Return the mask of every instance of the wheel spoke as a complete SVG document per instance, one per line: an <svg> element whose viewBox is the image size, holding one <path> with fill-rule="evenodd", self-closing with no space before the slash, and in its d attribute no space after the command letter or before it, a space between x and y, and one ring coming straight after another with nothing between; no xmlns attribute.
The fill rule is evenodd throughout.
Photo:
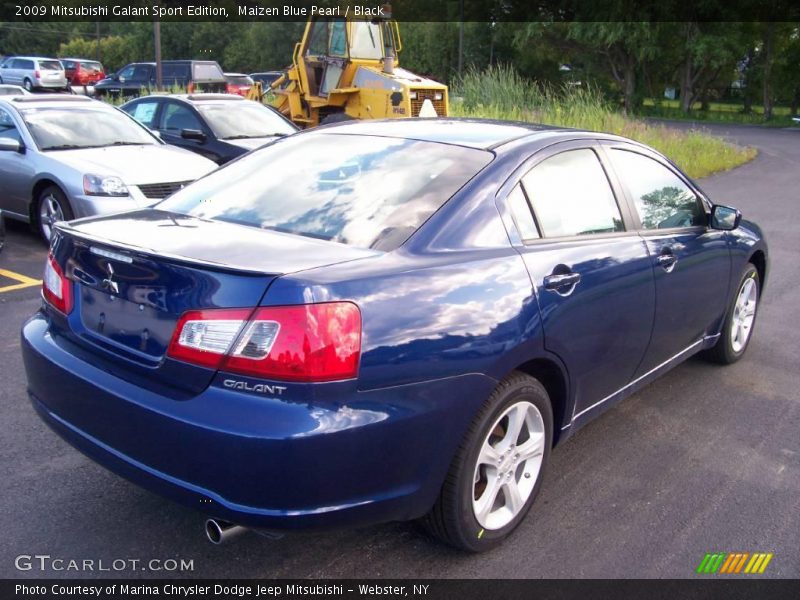
<svg viewBox="0 0 800 600"><path fill-rule="evenodd" d="M520 404L516 406L514 410L508 414L508 428L503 441L506 445L516 444L524 425L527 412L525 405Z"/></svg>
<svg viewBox="0 0 800 600"><path fill-rule="evenodd" d="M524 501L521 495L516 479L512 478L503 484L503 490L507 508L515 515L521 510L524 504Z"/></svg>
<svg viewBox="0 0 800 600"><path fill-rule="evenodd" d="M481 522L486 522L487 518L491 512L501 487L496 474L487 476L487 486L480 498L474 503L476 518Z"/></svg>
<svg viewBox="0 0 800 600"><path fill-rule="evenodd" d="M521 445L517 447L517 454L519 455L518 462L521 463L541 455L543 453L544 433L531 433L530 438Z"/></svg>
<svg viewBox="0 0 800 600"><path fill-rule="evenodd" d="M489 444L489 440L485 440L478 458L478 464L492 465L495 469L501 460L501 456L499 452Z"/></svg>

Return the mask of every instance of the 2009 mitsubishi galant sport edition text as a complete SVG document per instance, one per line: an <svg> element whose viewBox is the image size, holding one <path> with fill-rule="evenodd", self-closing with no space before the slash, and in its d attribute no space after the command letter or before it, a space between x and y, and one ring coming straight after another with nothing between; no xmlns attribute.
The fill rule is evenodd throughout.
<svg viewBox="0 0 800 600"><path fill-rule="evenodd" d="M42 418L70 443L118 474L230 524L269 530L355 525L423 517L430 530L450 544L472 551L488 549L509 535L525 516L537 495L552 447L605 410L695 353L732 364L746 352L767 273L767 248L759 228L730 207L716 206L668 160L645 146L611 135L476 121L416 120L354 123L319 128L279 140L208 175L151 208L58 224L44 274L42 309L23 326L22 343L31 399Z"/></svg>

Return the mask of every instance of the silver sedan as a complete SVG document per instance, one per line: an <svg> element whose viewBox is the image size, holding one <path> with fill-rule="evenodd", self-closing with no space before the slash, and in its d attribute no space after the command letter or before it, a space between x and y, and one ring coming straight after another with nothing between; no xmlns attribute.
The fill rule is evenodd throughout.
<svg viewBox="0 0 800 600"><path fill-rule="evenodd" d="M158 137L125 113L105 103L78 96L28 95L0 98L0 182L3 192L0 196L0 206L6 217L32 223L45 240L49 241L53 224L57 221L123 211L152 205L217 167L215 163L194 153L164 144Z"/></svg>

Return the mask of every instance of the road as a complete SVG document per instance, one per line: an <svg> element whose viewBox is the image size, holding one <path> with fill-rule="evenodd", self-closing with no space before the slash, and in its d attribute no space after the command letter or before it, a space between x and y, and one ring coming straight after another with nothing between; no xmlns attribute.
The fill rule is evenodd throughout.
<svg viewBox="0 0 800 600"><path fill-rule="evenodd" d="M728 126L708 128L760 151L751 164L701 181L702 187L719 203L734 205L763 226L771 248L772 270L747 357L732 367L722 368L692 359L601 417L554 452L543 490L529 517L505 545L482 556L464 555L429 540L414 524L394 524L336 532L294 534L275 541L250 533L223 547L211 546L202 533L202 515L145 492L104 470L61 441L35 416L27 400L18 337L20 325L39 305L37 287L0 294L0 421L4 430L0 439L3 541L0 545L0 577L68 577L166 575L141 571L18 571L14 564L16 556L42 554L55 558L103 561L107 569L113 559L181 559L193 561L193 570L182 575L202 577L355 577L610 578L691 577L706 552L774 552L765 576L800 578L800 329L797 316L800 293L800 132ZM46 251L24 227L12 226L0 266L38 278Z"/></svg>

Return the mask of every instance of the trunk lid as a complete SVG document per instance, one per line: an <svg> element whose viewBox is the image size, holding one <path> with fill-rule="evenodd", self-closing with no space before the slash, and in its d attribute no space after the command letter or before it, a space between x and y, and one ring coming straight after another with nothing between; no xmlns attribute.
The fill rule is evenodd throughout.
<svg viewBox="0 0 800 600"><path fill-rule="evenodd" d="M302 237L149 209L126 213L59 224L53 248L56 259L72 284L74 305L63 332L87 358L119 376L138 385L164 393L171 390L174 396L192 395L206 388L215 374L214 370L170 359L166 353L180 315L189 310L224 308L249 308L258 306L272 281L281 274L355 259L376 253Z"/></svg>

